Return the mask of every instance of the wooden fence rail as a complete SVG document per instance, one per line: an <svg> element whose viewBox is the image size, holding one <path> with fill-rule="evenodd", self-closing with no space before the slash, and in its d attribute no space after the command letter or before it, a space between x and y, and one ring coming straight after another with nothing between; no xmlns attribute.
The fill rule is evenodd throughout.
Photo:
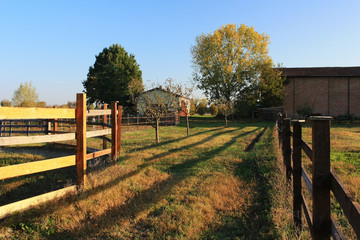
<svg viewBox="0 0 360 240"><path fill-rule="evenodd" d="M32 206L48 200L53 199L86 187L86 179L87 161L91 159L110 154L111 154L114 164L120 153L121 129L121 117L117 120L122 114L122 107L118 106L117 102L112 102L112 109L96 110L86 111L86 94L77 94L77 98L76 109L27 108L16 108L0 107L0 122L12 121L15 120L20 121L24 119L32 122L45 121L53 125L52 135L22 136L18 136L0 137L0 146L53 142L69 140L76 140L76 155L62 157L0 167L0 180L18 177L52 170L72 166L76 166L77 178L77 185L58 190L2 206L0 206L0 219L5 217L15 212L28 209ZM105 121L110 113L111 115L111 125L106 125L103 130L87 131L87 116L102 116ZM99 137L104 139L105 142L111 141L111 148L107 148L107 145L103 144L104 150L97 150L91 153L87 153L86 139L91 137ZM69 120L75 123L76 133L71 133L57 134L57 122L64 121L63 118ZM111 134L111 140L105 136Z"/></svg>
<svg viewBox="0 0 360 240"><path fill-rule="evenodd" d="M14 133L25 133L28 137L30 133L42 133L47 134L48 132L48 122L43 120L18 119L20 120L0 120L0 137L7 135L10 136Z"/></svg>
<svg viewBox="0 0 360 240"><path fill-rule="evenodd" d="M47 119L39 120L33 119L1 120L0 118L0 137L9 136L14 136L14 132L18 134L16 136L22 135L27 136L41 133L45 135L49 134L64 133L68 133L75 129L76 123L76 119ZM97 129L106 127L111 128L111 124L108 121L108 115L111 115L111 109L106 110L94 110L86 111L87 120L86 124L88 127L91 126L95 129L94 125L99 127ZM123 130L137 130L144 126L149 126L149 123L146 117L135 115L128 115L126 116L122 116ZM179 121L178 116L173 114L164 116L160 120L160 125L176 125ZM60 130L60 123L61 125L62 130ZM91 114L90 116L87 114Z"/></svg>
<svg viewBox="0 0 360 240"><path fill-rule="evenodd" d="M330 170L330 127L331 117L311 117L310 120L312 124L312 147L302 140L302 121L296 120L292 121L288 118L282 118L277 121L277 126L279 141L282 150L287 180L290 184L292 175L293 201L293 217L295 225L298 229L301 229L301 210L303 209L306 220L308 224L313 239L330 239L330 235L334 239L346 239L335 220L331 215L330 210L330 190L334 195L353 229L360 240L360 206L354 199L349 192L334 173ZM312 180L302 165L302 149L313 163ZM302 178L312 197L312 210L311 212L302 193L302 182ZM293 129L291 132L291 122L293 123ZM291 148L291 136L293 140Z"/></svg>

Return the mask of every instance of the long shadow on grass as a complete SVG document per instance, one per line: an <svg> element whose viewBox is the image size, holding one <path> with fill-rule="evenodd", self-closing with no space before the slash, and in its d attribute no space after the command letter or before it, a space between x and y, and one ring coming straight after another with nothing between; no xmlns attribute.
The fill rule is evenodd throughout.
<svg viewBox="0 0 360 240"><path fill-rule="evenodd" d="M23 199L27 197L34 196L41 194L43 191L48 190L49 191L54 190L53 186L47 177L52 177L57 176L54 171L43 173L46 174L45 178L43 177L42 173L38 173L39 177L32 178L34 182L27 183L20 187L15 189L0 197L2 204L5 204ZM108 182L95 188L86 191L80 195L70 197L64 201L62 201L62 205L70 205L76 202L80 201L105 190L112 187L116 185L120 182L139 173L144 169L154 163L158 158L163 157L170 153L167 152L162 154L157 155L157 158L152 157L142 164L137 167L137 169L115 178ZM176 151L181 151L185 149L191 148L209 141L220 135L235 131L241 128L225 131L219 132L212 135L198 142L193 143L187 146L185 146L175 149L171 149L172 153ZM67 171L63 171L66 169L53 170L60 173L60 171L67 176L71 176L74 178L75 174L74 172L74 168L70 167ZM37 212L36 215L39 216L55 211L56 209L49 206L47 209L41 212ZM56 189L62 188L59 185ZM50 185L51 189L47 189ZM206 130L203 134L207 132ZM256 130L250 131L252 132Z"/></svg>
<svg viewBox="0 0 360 240"><path fill-rule="evenodd" d="M157 159L162 158L168 155L172 154L176 152L180 152L198 146L207 142L221 135L230 133L236 131L243 129L241 128L235 128L235 129L219 132L212 135L198 142L197 142L187 145L177 148L171 149L166 152L165 152L158 154L155 155L149 158L143 159L147 162L148 161L152 161ZM247 132L245 133L248 133L244 135L246 135L252 132L254 132L258 130L260 128L255 129Z"/></svg>
<svg viewBox="0 0 360 240"><path fill-rule="evenodd" d="M240 138L257 130L258 129L241 133L235 136L229 141L222 145L210 151L203 152L193 159L168 167L165 171L169 173L171 177L166 180L156 183L150 188L139 193L134 197L130 199L124 204L120 206L114 207L108 210L103 214L95 218L90 219L86 219L80 224L78 228L73 231L65 231L51 235L48 239L75 239L78 237L84 237L84 234L94 234L105 228L108 228L115 225L120 219L134 218L138 213L164 198L177 184L194 173L192 170L198 164L209 160L228 148L235 143ZM207 140L202 140L200 144L210 140L217 136L227 132L221 132L207 138ZM111 185L113 185L120 181L118 178L114 183L113 180ZM107 238L107 236L97 236L101 238Z"/></svg>
<svg viewBox="0 0 360 240"><path fill-rule="evenodd" d="M161 147L166 145L169 144L180 141L186 139L191 138L189 137L197 136L203 134L212 132L225 128L223 125L222 127L218 127L214 129L203 131L198 132L190 135L178 138L165 141L161 142L158 144L153 144L146 146L132 149L128 152L131 153L133 152L147 150L156 147Z"/></svg>
<svg viewBox="0 0 360 240"><path fill-rule="evenodd" d="M272 188L268 178L273 168L272 158L267 152L272 143L268 135L265 135L263 140L265 144L257 149L256 144L264 134L268 128L264 128L248 146L245 153L243 160L239 165L235 172L238 177L248 183L255 183L250 206L246 209L245 213L242 217L224 216L223 222L215 231L204 233L204 236L211 236L215 239L233 239L238 236L242 239L273 239L277 238L277 232L271 217L271 194ZM272 129L266 133L271 135Z"/></svg>

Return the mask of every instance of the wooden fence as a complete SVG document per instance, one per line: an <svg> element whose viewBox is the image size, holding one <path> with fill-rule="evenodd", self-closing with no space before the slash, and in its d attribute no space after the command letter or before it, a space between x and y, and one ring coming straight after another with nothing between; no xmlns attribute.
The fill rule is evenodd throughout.
<svg viewBox="0 0 360 240"><path fill-rule="evenodd" d="M330 127L331 117L311 117L310 119L312 126L312 146L310 147L302 138L302 120L296 120L292 121L288 118L277 120L277 126L279 137L279 143L282 149L284 164L286 169L287 180L290 184L292 176L293 204L293 217L296 227L301 229L302 207L313 239L330 239L330 235L334 239L346 239L335 220L331 215L330 210L330 190L334 195L353 229L360 240L360 206L353 198L350 193L330 168ZM302 149L313 165L312 180L302 165ZM301 179L303 179L312 197L312 210L311 212L302 193L302 183ZM291 130L291 121L293 124L293 130ZM292 148L291 145L291 136L292 138Z"/></svg>
<svg viewBox="0 0 360 240"><path fill-rule="evenodd" d="M76 128L76 123L75 119L15 119L1 120L0 118L0 137L5 136L25 135L28 136L31 134L39 134L41 133L46 135L50 133L56 134L57 133L73 132ZM151 127L146 117L137 115L126 115L122 117L122 132L140 130ZM110 127L111 125L108 118L105 119L106 115L93 115L94 112L99 112L104 110L91 110L87 112L87 127L92 126L93 130L105 127ZM160 125L163 126L175 125L180 123L179 114L170 114L163 116L160 120Z"/></svg>
<svg viewBox="0 0 360 240"><path fill-rule="evenodd" d="M35 122L39 120L49 119L53 119L53 132L48 131L49 135L0 137L0 146L41 143L56 142L76 139L76 155L62 157L8 166L0 167L0 180L33 174L71 166L76 166L77 178L77 185L72 186L48 193L5 205L0 207L0 219L5 217L10 214L15 212L28 209L32 206L65 195L69 193L73 193L82 188L86 187L86 180L87 161L94 158L110 154L114 164L120 152L121 138L121 128L122 118L117 116L122 116L122 106L117 106L117 102L113 102L110 109L96 110L86 111L86 94L77 94L76 109L31 108L12 108L4 107L0 108L0 119L5 121L10 119L15 120L27 119ZM57 124L62 119L75 119L76 132L65 133L57 134ZM86 119L90 116L103 116L104 125L101 130L91 131L87 131L87 123ZM103 140L103 150L98 150L91 153L87 153L86 139L92 137L101 137ZM108 115L111 115L111 125L107 124ZM107 142L111 142L111 148L107 148ZM105 136L111 134L111 140Z"/></svg>
<svg viewBox="0 0 360 240"><path fill-rule="evenodd" d="M28 134L38 133L42 133L47 134L49 125L47 120L22 119L18 119L20 120L0 120L0 137L7 135L10 136L15 133L24 133L28 136L30 135Z"/></svg>

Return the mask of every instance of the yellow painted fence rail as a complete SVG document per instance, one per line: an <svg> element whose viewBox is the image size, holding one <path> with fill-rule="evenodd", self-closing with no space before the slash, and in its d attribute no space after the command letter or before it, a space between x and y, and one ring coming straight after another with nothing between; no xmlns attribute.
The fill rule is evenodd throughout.
<svg viewBox="0 0 360 240"><path fill-rule="evenodd" d="M86 110L86 94L77 94L76 109L31 108L0 107L0 120L5 120L28 119L26 120L52 119L53 127L52 135L22 136L0 137L0 146L19 145L26 144L43 143L63 141L76 139L76 155L62 157L0 167L0 180L8 179L72 166L76 166L77 178L77 185L72 186L19 201L5 205L0 206L0 219L5 217L15 212L22 211L44 202L50 200L64 196L70 193L75 193L80 189L86 188L87 161L91 159L110 154L114 164L120 153L121 131L122 107L118 106L117 102L112 102L112 109L107 109L106 104L103 110ZM91 137L99 137L104 139L103 150L97 150L91 153L87 153L86 139ZM87 122L86 120L88 116L103 116L103 130L87 131ZM76 133L63 133L57 134L57 121L61 122L65 120L74 122L76 129ZM111 125L107 124L107 116L111 114ZM107 142L111 141L111 147L107 149ZM111 134L111 140L105 136Z"/></svg>

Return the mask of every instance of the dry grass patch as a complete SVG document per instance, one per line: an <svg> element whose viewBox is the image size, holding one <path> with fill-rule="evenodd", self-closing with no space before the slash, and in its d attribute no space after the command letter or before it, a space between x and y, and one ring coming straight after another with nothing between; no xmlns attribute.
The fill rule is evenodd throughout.
<svg viewBox="0 0 360 240"><path fill-rule="evenodd" d="M146 130L136 133L136 139L133 133L124 133L123 138L122 153L117 165L91 171L86 189L77 195L38 207L24 213L12 216L4 221L0 233L10 233L11 237L23 239L167 239L250 239L257 233L262 237L270 238L277 236L269 211L269 206L271 186L267 177L272 169L264 166L271 160L262 161L262 157L270 154L265 151L271 140L267 134L261 138L268 139L255 151L243 152L259 133L273 124L251 124L239 123L228 127L216 126L193 126L190 136L185 136L185 128L181 126L161 129L161 144L153 144L153 131Z"/></svg>
<svg viewBox="0 0 360 240"><path fill-rule="evenodd" d="M344 124L332 123L330 131L331 153L330 151L331 168L337 175L354 197L357 202L360 203L360 136L360 126L357 124ZM345 235L350 239L356 239L356 236L334 196L332 194L331 199L331 210L332 214L337 221ZM303 135L304 140L311 146L311 126L308 124L304 124ZM312 172L312 163L303 152L302 162L311 178ZM303 185L303 193L306 198L310 208L311 208L311 197L307 190L305 185Z"/></svg>

